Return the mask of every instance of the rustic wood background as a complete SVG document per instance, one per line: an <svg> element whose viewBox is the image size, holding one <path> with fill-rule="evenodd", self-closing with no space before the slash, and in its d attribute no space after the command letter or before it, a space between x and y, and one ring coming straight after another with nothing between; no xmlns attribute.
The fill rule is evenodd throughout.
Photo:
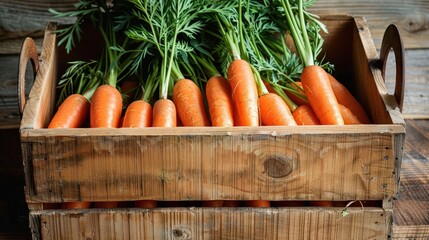
<svg viewBox="0 0 429 240"><path fill-rule="evenodd" d="M405 166L403 171L415 177L402 177L402 182L410 181L417 186L428 185L428 177L421 178L417 176L427 176L429 172L427 165L421 162L428 159L428 153L424 143L428 143L428 120L419 121L414 119L429 119L429 0L380 0L376 1L370 0L363 1L357 0L319 0L313 9L317 14L343 14L365 17L374 39L375 46L379 49L384 31L389 24L396 24L400 29L405 49L405 74L406 78L403 114L410 124L407 128L407 133L416 134L410 139L420 144L406 143L404 160L408 158L412 164ZM27 225L25 203L23 197L23 176L19 142L19 116L17 102L17 85L18 63L20 48L25 37L29 36L35 39L40 52L45 25L50 21L57 21L61 23L67 23L68 19L54 19L46 9L51 8L63 10L72 8L77 0L29 0L25 1L11 0L0 0L0 134L1 138L0 173L0 186L9 194L1 194L0 200L0 239L3 236L1 232L27 230ZM407 186L403 195L405 200L398 201L398 206L406 206L410 204L421 204L424 211L421 215L416 216L406 211L395 218L402 225L413 225L407 220L415 218L420 220L414 226L394 230L399 236L406 237L418 232L418 236L429 237L428 225L429 219L428 204L421 201L429 195L427 188L418 188L420 194L416 197L409 194L411 190L417 190ZM389 60L386 82L389 90L393 93L395 60L392 53ZM423 228L420 224L427 224Z"/></svg>

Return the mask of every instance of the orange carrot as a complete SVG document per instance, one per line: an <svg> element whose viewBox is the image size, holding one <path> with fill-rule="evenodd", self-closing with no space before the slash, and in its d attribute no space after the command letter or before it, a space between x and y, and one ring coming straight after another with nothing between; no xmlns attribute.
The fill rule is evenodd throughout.
<svg viewBox="0 0 429 240"><path fill-rule="evenodd" d="M274 89L270 83L266 81L263 81L264 84L266 88L269 93L276 93L275 89Z"/></svg>
<svg viewBox="0 0 429 240"><path fill-rule="evenodd" d="M95 202L94 204L94 208L117 208L118 206L118 202L112 201L108 202Z"/></svg>
<svg viewBox="0 0 429 240"><path fill-rule="evenodd" d="M155 127L176 127L177 125L177 121L176 116L177 118L176 108L174 104L170 99L162 98L158 100L154 103L153 110L153 119L152 126Z"/></svg>
<svg viewBox="0 0 429 240"><path fill-rule="evenodd" d="M304 68L301 74L301 83L308 101L319 120L321 124L344 125L344 121L339 108L337 100L331 86L329 78L324 69L320 66L316 64L317 55L321 52L323 44L315 44L311 42L314 39L321 39L323 37L317 32L315 32L316 37L310 38L309 28L307 28L308 24L314 24L319 31L324 25L315 18L306 18L304 12L305 8L300 0L298 3L298 8L292 6L289 1L281 0L282 8L276 8L283 12L285 17L299 57L304 65Z"/></svg>
<svg viewBox="0 0 429 240"><path fill-rule="evenodd" d="M263 124L267 126L278 125L295 126L297 125L288 106L280 96L274 93L268 93L259 97L259 105L261 116L261 120Z"/></svg>
<svg viewBox="0 0 429 240"><path fill-rule="evenodd" d="M266 208L271 206L270 201L264 200L247 200L249 201L245 201L245 205L248 207L253 207Z"/></svg>
<svg viewBox="0 0 429 240"><path fill-rule="evenodd" d="M344 121L342 118L341 112L336 98L330 83L329 78L324 69L317 65L311 65L305 67L301 75L301 80L305 93L312 108L316 114L321 123L321 124L344 125Z"/></svg>
<svg viewBox="0 0 429 240"><path fill-rule="evenodd" d="M89 115L90 103L86 97L82 95L78 94L72 94L65 99L60 106L48 126L48 128L76 128L81 127Z"/></svg>
<svg viewBox="0 0 429 240"><path fill-rule="evenodd" d="M357 116L352 113L350 109L340 104L340 110L343 118L346 125L357 124L361 124L361 123L357 117Z"/></svg>
<svg viewBox="0 0 429 240"><path fill-rule="evenodd" d="M348 108L359 120L362 124L368 124L371 122L368 117L365 111L361 105L354 96L350 93L346 87L342 84L334 77L331 74L327 73L333 90L339 104L341 104Z"/></svg>
<svg viewBox="0 0 429 240"><path fill-rule="evenodd" d="M135 201L135 207L142 208L156 208L157 206L157 201L155 200L137 200L139 201Z"/></svg>
<svg viewBox="0 0 429 240"><path fill-rule="evenodd" d="M296 105L300 106L306 104L308 104L308 101L300 97L295 94L291 93L291 91L285 90L284 91L288 98L293 101ZM287 85L289 86L298 92L303 95L305 95L302 88L302 83L300 82L295 82ZM264 81L264 84L268 91L268 92L272 93L276 93L276 91L270 83L266 81Z"/></svg>
<svg viewBox="0 0 429 240"><path fill-rule="evenodd" d="M91 207L91 202L82 201L78 201L76 202L64 202L61 204L61 208L66 209L86 209Z"/></svg>
<svg viewBox="0 0 429 240"><path fill-rule="evenodd" d="M224 201L222 200L210 200L206 201L202 201L201 206L204 207L222 207L224 205Z"/></svg>
<svg viewBox="0 0 429 240"><path fill-rule="evenodd" d="M116 88L111 85L106 84L98 87L94 93L91 100L90 115L90 128L115 128L119 127L120 120L122 111L122 97L120 93Z"/></svg>
<svg viewBox="0 0 429 240"><path fill-rule="evenodd" d="M241 206L241 202L236 200L225 200L223 206L226 207L239 207Z"/></svg>
<svg viewBox="0 0 429 240"><path fill-rule="evenodd" d="M259 126L258 98L258 94L257 89L252 70L248 62L244 60L240 59L236 59L231 62L228 69L228 78L232 91L232 95L233 103L236 107L237 113L237 119L240 121L235 123L235 125L240 126Z"/></svg>
<svg viewBox="0 0 429 240"><path fill-rule="evenodd" d="M138 100L134 101L128 106L123 119L122 127L136 128L147 127L153 126L152 125L152 107L150 104L143 100Z"/></svg>
<svg viewBox="0 0 429 240"><path fill-rule="evenodd" d="M125 80L121 85L120 87L123 94L125 94L124 101L124 106L128 106L129 103L132 102L135 96L138 85L138 83L136 80L130 79L129 80Z"/></svg>
<svg viewBox="0 0 429 240"><path fill-rule="evenodd" d="M309 204L311 206L326 207L332 207L334 206L334 202L332 201L310 201Z"/></svg>
<svg viewBox="0 0 429 240"><path fill-rule="evenodd" d="M307 104L299 106L293 113L292 113L295 120L298 125L320 125L320 122L310 105Z"/></svg>
<svg viewBox="0 0 429 240"><path fill-rule="evenodd" d="M234 126L232 98L231 97L231 88L229 84L227 79L221 76L213 76L207 81L206 88L206 95L212 126Z"/></svg>
<svg viewBox="0 0 429 240"><path fill-rule="evenodd" d="M307 100L300 97L290 91L285 90L286 95L297 105L299 106L303 105L308 104L308 102ZM305 95L302 88L302 83L300 82L295 82L288 85L299 93L303 95Z"/></svg>
<svg viewBox="0 0 429 240"><path fill-rule="evenodd" d="M192 81L188 79L181 79L174 84L173 91L173 101L177 109L178 115L184 127L185 126L211 126L206 112L202 93L198 86Z"/></svg>
<svg viewBox="0 0 429 240"><path fill-rule="evenodd" d="M273 205L276 207L302 207L307 206L307 202L305 201L300 201L289 200L285 201L277 201L273 202Z"/></svg>

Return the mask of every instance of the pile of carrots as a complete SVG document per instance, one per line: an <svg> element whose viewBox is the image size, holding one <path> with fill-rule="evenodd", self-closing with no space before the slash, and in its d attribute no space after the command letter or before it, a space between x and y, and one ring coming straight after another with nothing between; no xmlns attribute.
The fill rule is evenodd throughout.
<svg viewBox="0 0 429 240"><path fill-rule="evenodd" d="M183 48L197 46L190 50L183 51L179 48L169 47L165 44L139 50L138 45L143 45L152 40L138 35L145 23L149 29L152 20L143 21L135 16L145 14L149 15L156 11L146 5L151 1L125 1L133 10L126 13L131 18L137 18L124 30L110 33L114 40L120 34L132 43L127 45L131 49L113 50L117 41L105 41L110 62L130 61L121 65L133 65L133 69L111 64L104 70L104 76L98 78L96 83L84 94L70 92L59 103L59 107L48 128L61 128L92 127L100 128L139 127L212 126L220 127L273 125L348 124L370 123L369 118L359 103L346 88L329 73L314 61L308 64L304 60L300 61L300 71L294 73L295 79L291 77L283 81L271 81L263 77L253 63L249 48L245 46L250 31L241 36L248 25L234 21L254 12L254 8L271 7L258 1L234 1L199 4L184 0L164 1L171 6L171 11L180 11L181 3L189 4L188 8L196 7L190 20L182 23L189 26L198 22L193 33L175 34L176 43ZM278 27L269 30L272 37L277 34L293 34L293 24L286 21L300 15L296 8L306 10L305 6L284 7L284 11L294 15L279 23L288 23L287 27ZM204 42L203 31L209 32L205 38L212 36L210 42ZM303 20L309 24L315 24L304 14ZM223 47L224 54L218 54L219 47ZM287 1L272 1L272 4L280 4ZM163 92L158 98L154 97L156 92ZM304 28L298 31L302 33L309 30ZM227 16L234 13L241 16ZM128 54L140 51L140 54ZM209 44L213 45L211 52ZM143 50L147 56L142 56ZM187 70L182 74L181 69ZM285 55L285 62L289 60ZM293 75L285 72L289 76Z"/></svg>
<svg viewBox="0 0 429 240"><path fill-rule="evenodd" d="M369 124L370 120L365 111L355 97L332 75L333 65L324 61L324 56L319 56L323 51L323 41L320 32L328 30L308 9L314 1L292 0L220 0L216 1L202 0L133 0L113 1L108 5L105 1L81 0L74 11L63 13L50 9L58 17L76 17L76 22L69 27L58 31L61 44L66 44L66 51L71 52L76 44L87 44L79 41L78 35L85 34L80 25L91 23L97 27L104 41L102 54L99 58L86 61L78 59L71 63L59 85L58 109L47 128L127 128L197 126L230 127L239 126L273 126ZM294 40L294 51L285 41L286 34Z"/></svg>

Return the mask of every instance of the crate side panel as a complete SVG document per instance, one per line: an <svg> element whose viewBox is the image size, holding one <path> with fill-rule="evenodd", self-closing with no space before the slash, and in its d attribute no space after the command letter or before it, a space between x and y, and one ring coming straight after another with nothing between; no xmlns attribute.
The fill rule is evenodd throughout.
<svg viewBox="0 0 429 240"><path fill-rule="evenodd" d="M56 25L52 23L47 25L44 37L43 45L40 56L39 63L39 68L28 97L25 104L22 118L20 128L23 129L42 128L47 126L53 114L55 103L55 89L57 81L56 75L57 73L57 66L56 35L52 33L56 30Z"/></svg>
<svg viewBox="0 0 429 240"><path fill-rule="evenodd" d="M396 194L394 163L395 134L387 132L362 133L288 134L284 135L274 134L193 135L173 135L151 136L144 135L90 136L53 136L45 135L28 137L25 144L30 152L27 156L33 167L34 194L27 197L32 201L53 202L86 200L91 201L121 201L143 199L168 200L208 200L219 199L246 200L253 199L276 200L379 200Z"/></svg>
<svg viewBox="0 0 429 240"><path fill-rule="evenodd" d="M353 87L349 84L354 81L353 76L354 67L352 63L351 65L352 59L353 27L354 29L353 18L349 16L322 16L321 17L322 22L326 25L328 32L326 33L322 31L321 33L324 40L323 53L319 55L319 58L324 58L324 61L334 64L334 68L333 75L347 87Z"/></svg>
<svg viewBox="0 0 429 240"><path fill-rule="evenodd" d="M195 208L190 209L173 208L169 209L143 210L136 209L103 211L46 211L29 213L39 217L42 223L40 231L43 239L164 239L174 239L178 238L193 239L386 239L390 234L388 224L391 220L391 214L382 209L376 208L363 209L359 208L349 208L346 215L341 208L297 208L263 209Z"/></svg>
<svg viewBox="0 0 429 240"><path fill-rule="evenodd" d="M390 124L394 123L405 124L402 116L397 108L397 104L393 96L387 93L386 86L381 74L381 64L378 58L377 51L374 45L370 31L364 18L355 18L355 24L353 36L353 63L355 67L354 75L355 74L354 86L358 98L363 106L368 111L373 123L380 124Z"/></svg>

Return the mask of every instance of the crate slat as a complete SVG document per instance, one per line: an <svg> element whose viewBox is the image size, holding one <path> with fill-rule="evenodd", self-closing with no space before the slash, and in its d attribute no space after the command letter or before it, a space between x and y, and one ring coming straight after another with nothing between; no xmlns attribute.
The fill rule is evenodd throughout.
<svg viewBox="0 0 429 240"><path fill-rule="evenodd" d="M391 228L385 228L391 224L392 218L391 212L376 208L349 208L345 217L341 208L332 208L328 209L312 208L247 209L211 208L180 208L148 210L134 209L109 211L103 210L88 210L70 211L63 213L53 210L36 211L31 213L32 222L41 226L32 226L40 229L39 235L44 239L196 239L331 239L387 239L391 234Z"/></svg>

